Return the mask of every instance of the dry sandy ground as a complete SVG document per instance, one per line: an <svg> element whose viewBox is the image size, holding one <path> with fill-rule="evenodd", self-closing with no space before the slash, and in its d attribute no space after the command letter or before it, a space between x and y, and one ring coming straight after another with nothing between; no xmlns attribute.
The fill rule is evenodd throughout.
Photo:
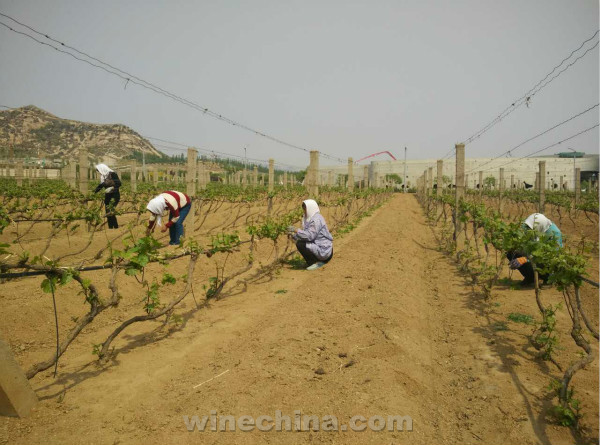
<svg viewBox="0 0 600 445"><path fill-rule="evenodd" d="M552 403L547 397L550 378L560 376L556 369L536 360L527 340L531 327L507 322L509 312L536 314L533 290L497 289L492 301L485 302L469 287L449 259L438 252L434 237L414 197L398 195L350 234L336 241L333 261L314 273L287 267L250 285L245 293L234 293L205 309L195 312L192 300L187 302L184 328L147 342L147 333L158 325L137 328L115 341L118 356L103 368L96 364L85 341L74 344L65 356L56 379L47 371L31 381L41 400L29 419L0 419L0 442L14 444L245 443L406 443L557 444L598 442L598 365L594 364L573 379L585 412L583 436L574 436L569 429L548 423L544 413ZM413 417L413 431L312 432L188 432L182 416L208 415L213 409L220 415L275 416L276 409L293 418L295 410L307 415L335 415L343 425L354 415L371 416L405 415ZM562 342L568 347L562 353L576 357L565 329ZM568 328L566 314L559 314L559 324ZM499 321L506 322L507 330L496 330ZM557 298L556 292L546 291L547 298Z"/></svg>

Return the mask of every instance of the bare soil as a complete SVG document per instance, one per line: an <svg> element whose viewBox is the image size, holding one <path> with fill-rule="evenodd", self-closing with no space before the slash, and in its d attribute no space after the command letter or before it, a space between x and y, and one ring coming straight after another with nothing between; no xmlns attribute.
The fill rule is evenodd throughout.
<svg viewBox="0 0 600 445"><path fill-rule="evenodd" d="M198 311L190 296L179 311L185 324L179 329L162 327L160 322L134 325L114 342L116 356L108 363L99 365L90 347L114 328L129 305L139 307L138 297L124 296L123 307L102 315L70 348L61 359L57 379L48 370L30 381L41 400L28 419L0 418L0 443L21 444L213 443L353 443L544 444L594 443L598 441L598 363L578 373L573 382L583 406L582 433L553 424L546 414L552 403L546 385L561 374L553 365L536 359L527 337L532 327L506 320L509 313L537 314L533 290L513 290L508 286L495 289L492 299L485 300L473 290L449 258L442 254L414 196L398 195L349 234L335 240L335 258L325 267L311 273L288 265L241 288L230 289L224 298ZM413 431L319 432L187 432L182 416L208 415L213 409L220 415L275 416L276 409L292 417L295 410L319 416L334 415L344 424L354 415L407 415L413 417ZM19 280L0 287L1 334L11 345L24 368L50 352L53 344L53 317L47 297L25 280ZM82 313L83 297L74 294L60 301L62 318ZM564 361L576 356L567 332L568 314L559 312ZM549 302L563 298L553 289L543 291Z"/></svg>

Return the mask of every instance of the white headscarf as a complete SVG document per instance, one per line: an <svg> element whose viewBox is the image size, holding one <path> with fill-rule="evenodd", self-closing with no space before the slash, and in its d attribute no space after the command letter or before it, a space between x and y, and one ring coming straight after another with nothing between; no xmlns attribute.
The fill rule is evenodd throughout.
<svg viewBox="0 0 600 445"><path fill-rule="evenodd" d="M549 229L553 222L547 218L547 217L540 213L534 213L527 217L524 223L525 225L541 234L545 233Z"/></svg>
<svg viewBox="0 0 600 445"><path fill-rule="evenodd" d="M157 216L157 226L161 226L162 215L165 211L167 207L166 201L164 197L159 196L152 199L147 205L147 209Z"/></svg>
<svg viewBox="0 0 600 445"><path fill-rule="evenodd" d="M96 170L100 173L101 177L100 179L102 183L105 182L109 175L109 174L114 171L107 166L108 165L103 164L99 164L95 166Z"/></svg>
<svg viewBox="0 0 600 445"><path fill-rule="evenodd" d="M317 202L311 199L308 199L304 201L303 202L306 208L306 215L303 219L303 223L306 224L312 219L315 214L320 212L319 206L318 206Z"/></svg>

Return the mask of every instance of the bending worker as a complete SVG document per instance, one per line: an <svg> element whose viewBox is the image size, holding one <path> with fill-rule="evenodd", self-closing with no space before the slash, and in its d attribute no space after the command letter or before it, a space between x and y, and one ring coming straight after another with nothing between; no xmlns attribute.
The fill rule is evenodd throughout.
<svg viewBox="0 0 600 445"><path fill-rule="evenodd" d="M554 241L558 247L563 247L561 230L549 219L544 215L540 213L534 213L525 219L522 228L526 230L532 230ZM520 284L528 286L534 284L534 268L527 256L527 252L520 250L506 252L507 259L510 261L510 269L517 270L525 277ZM545 282L549 279L547 274L540 274L539 278ZM537 264L538 269L543 268L543 265ZM535 240L539 240L538 236Z"/></svg>
<svg viewBox="0 0 600 445"><path fill-rule="evenodd" d="M318 204L312 199L304 200L302 206L304 212L302 229L297 229L292 226L288 227L288 232L296 242L297 249L303 257L307 264L307 270L314 270L320 268L330 261L333 255L333 238L328 229L325 219L321 214Z"/></svg>
<svg viewBox="0 0 600 445"><path fill-rule="evenodd" d="M95 166L100 175L100 183L93 192L96 193L104 188L105 195L104 199L106 215L109 229L115 229L119 227L117 219L114 213L116 207L120 200L120 194L119 189L121 185L121 182L117 174L105 164L99 164Z"/></svg>
<svg viewBox="0 0 600 445"><path fill-rule="evenodd" d="M166 232L168 227L170 235L170 245L178 245L184 232L183 223L191 208L191 198L185 194L177 191L166 191L151 200L147 205L147 209L151 214L145 236L149 236L153 231L156 225L161 226L162 216L167 209L169 210L169 221L161 228L161 232Z"/></svg>

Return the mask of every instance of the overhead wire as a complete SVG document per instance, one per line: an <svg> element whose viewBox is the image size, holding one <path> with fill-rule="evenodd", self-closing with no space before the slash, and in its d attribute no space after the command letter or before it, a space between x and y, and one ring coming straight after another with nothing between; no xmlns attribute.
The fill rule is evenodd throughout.
<svg viewBox="0 0 600 445"><path fill-rule="evenodd" d="M507 107L495 118L479 130L463 141L462 143L466 145L481 136L517 109L524 104L529 104L532 98L554 80L584 57L591 51L598 46L598 41L581 55L575 59L556 74L553 77L552 74L559 68L577 52L583 48L586 44L594 39L600 31L598 29L594 34L583 42L578 48L574 50L557 65L543 78L539 81L521 97L514 101Z"/></svg>
<svg viewBox="0 0 600 445"><path fill-rule="evenodd" d="M484 166L506 155L511 155L518 149L524 145L561 126L573 120L594 109L599 107L600 104L596 104L580 112L545 130L529 138L522 142L499 155L472 169L466 172L467 174L480 169Z"/></svg>
<svg viewBox="0 0 600 445"><path fill-rule="evenodd" d="M68 50L61 49L50 43L42 41L27 33L13 28L0 20L0 24L15 33L25 36L42 45L50 47L57 51L70 56L76 60L80 61L118 77L127 82L126 85L130 82L171 99L221 121L253 133L259 136L284 146L310 153L310 149L293 144L241 123L175 94L141 78L133 75L72 46L64 43L51 37L47 34L39 31L30 26L19 21L10 16L0 12L0 16L4 17L55 43ZM346 162L344 159L319 151L320 155L329 159L341 162ZM90 61L76 55L77 54L87 57ZM74 55L70 50L78 53ZM91 61L99 62L100 65Z"/></svg>
<svg viewBox="0 0 600 445"><path fill-rule="evenodd" d="M507 162L497 166L487 168L480 171L488 171L494 169L501 168L505 166L513 163L525 158L530 158L535 155L554 147L561 145L563 143L573 139L598 127L599 127L600 123L581 131L566 138L562 140L549 145L530 153L522 158L514 158Z"/></svg>

